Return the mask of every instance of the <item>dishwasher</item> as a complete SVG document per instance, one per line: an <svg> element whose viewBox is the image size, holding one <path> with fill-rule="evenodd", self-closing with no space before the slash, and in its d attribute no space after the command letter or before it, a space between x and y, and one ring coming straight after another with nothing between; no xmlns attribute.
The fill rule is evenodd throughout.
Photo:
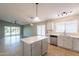
<svg viewBox="0 0 79 59"><path fill-rule="evenodd" d="M50 35L50 44L58 46L57 45L57 36L55 35Z"/></svg>

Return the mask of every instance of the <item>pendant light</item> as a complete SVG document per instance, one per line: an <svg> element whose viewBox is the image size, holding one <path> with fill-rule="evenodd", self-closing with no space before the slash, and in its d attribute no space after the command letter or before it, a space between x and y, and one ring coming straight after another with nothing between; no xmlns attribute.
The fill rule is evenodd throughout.
<svg viewBox="0 0 79 59"><path fill-rule="evenodd" d="M36 14L33 20L35 22L39 22L40 20L38 16L38 4L40 3L35 3L36 7L36 11L35 9L36 13L34 14ZM33 26L33 23L29 24L32 26Z"/></svg>
<svg viewBox="0 0 79 59"><path fill-rule="evenodd" d="M40 20L38 16L38 4L40 3L35 3L36 5L36 15L34 19L34 23L35 22L41 21Z"/></svg>

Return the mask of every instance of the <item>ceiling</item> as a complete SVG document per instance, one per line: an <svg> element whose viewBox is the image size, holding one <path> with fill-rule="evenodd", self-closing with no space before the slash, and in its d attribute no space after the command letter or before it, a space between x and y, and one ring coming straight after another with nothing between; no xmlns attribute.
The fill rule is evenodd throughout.
<svg viewBox="0 0 79 59"><path fill-rule="evenodd" d="M34 17L36 14L36 7L34 3L33 4L31 3L15 3L17 4L11 3L1 3L0 6L0 19L3 20L7 21L12 22L14 23L16 19L16 21L17 23L22 25L27 24L33 22L33 20L28 18L30 17ZM39 3L38 8L38 17L39 17L41 21L46 21L47 20L56 18L57 15L60 14L65 11L72 11L72 14L78 14L79 12L79 4L75 3L76 4L70 3L71 4L65 3Z"/></svg>

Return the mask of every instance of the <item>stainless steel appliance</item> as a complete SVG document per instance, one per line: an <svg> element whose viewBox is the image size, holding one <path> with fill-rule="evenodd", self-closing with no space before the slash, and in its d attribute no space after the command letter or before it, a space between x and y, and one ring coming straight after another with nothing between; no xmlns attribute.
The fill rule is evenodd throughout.
<svg viewBox="0 0 79 59"><path fill-rule="evenodd" d="M52 44L57 46L57 36L55 35L50 35L50 44Z"/></svg>

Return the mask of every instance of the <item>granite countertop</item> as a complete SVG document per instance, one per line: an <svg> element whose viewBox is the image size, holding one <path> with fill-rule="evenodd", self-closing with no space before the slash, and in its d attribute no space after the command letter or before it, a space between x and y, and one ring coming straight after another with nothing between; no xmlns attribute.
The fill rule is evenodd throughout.
<svg viewBox="0 0 79 59"><path fill-rule="evenodd" d="M79 38L79 35L70 35L70 37L77 38Z"/></svg>
<svg viewBox="0 0 79 59"><path fill-rule="evenodd" d="M28 44L31 44L38 41L45 39L47 39L47 37L45 36L31 36L33 37L23 38L22 41Z"/></svg>
<svg viewBox="0 0 79 59"><path fill-rule="evenodd" d="M58 34L50 34L52 35L61 36L70 37L75 38L79 38L79 35L70 35L66 34L68 35Z"/></svg>

